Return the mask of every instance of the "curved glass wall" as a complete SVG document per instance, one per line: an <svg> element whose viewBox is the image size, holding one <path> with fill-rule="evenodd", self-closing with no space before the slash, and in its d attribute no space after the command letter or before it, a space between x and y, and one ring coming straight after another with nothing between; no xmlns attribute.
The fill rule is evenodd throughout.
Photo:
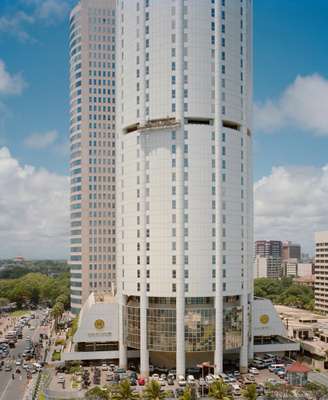
<svg viewBox="0 0 328 400"><path fill-rule="evenodd" d="M224 350L230 350L238 348L242 346L242 308L239 306L235 306L231 307L225 307L223 311L223 338Z"/></svg>

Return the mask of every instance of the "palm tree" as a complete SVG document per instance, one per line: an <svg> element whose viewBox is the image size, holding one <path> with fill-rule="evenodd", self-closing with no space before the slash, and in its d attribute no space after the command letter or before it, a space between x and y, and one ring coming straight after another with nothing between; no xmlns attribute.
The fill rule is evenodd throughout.
<svg viewBox="0 0 328 400"><path fill-rule="evenodd" d="M210 397L216 400L232 400L232 397L230 393L229 387L228 385L224 383L222 379L219 379L211 384L209 388L209 397Z"/></svg>
<svg viewBox="0 0 328 400"><path fill-rule="evenodd" d="M188 387L185 388L182 395L179 398L179 400L193 400L193 397L192 388L188 386Z"/></svg>
<svg viewBox="0 0 328 400"><path fill-rule="evenodd" d="M246 400L255 400L257 399L256 384L249 384L251 385L247 385L245 390L243 390L242 394Z"/></svg>
<svg viewBox="0 0 328 400"><path fill-rule="evenodd" d="M163 400L167 398L168 396L166 392L161 390L161 386L160 385L157 381L153 380L151 380L146 386L143 392L143 398L146 400Z"/></svg>
<svg viewBox="0 0 328 400"><path fill-rule="evenodd" d="M97 386L95 386L95 387L87 391L85 397L86 400L107 400L109 399L108 392L107 390L103 390L101 387Z"/></svg>
<svg viewBox="0 0 328 400"><path fill-rule="evenodd" d="M57 329L58 321L59 319L62 315L64 311L64 307L63 304L58 302L58 303L55 304L52 309L51 314L55 321L55 332Z"/></svg>
<svg viewBox="0 0 328 400"><path fill-rule="evenodd" d="M310 392L314 400L321 400L328 397L328 388L323 385L311 382L310 382L305 385L305 389Z"/></svg>
<svg viewBox="0 0 328 400"><path fill-rule="evenodd" d="M117 387L117 391L116 389L114 394L113 392L112 398L115 400L136 400L139 396L132 388L130 383L129 380L122 380Z"/></svg>

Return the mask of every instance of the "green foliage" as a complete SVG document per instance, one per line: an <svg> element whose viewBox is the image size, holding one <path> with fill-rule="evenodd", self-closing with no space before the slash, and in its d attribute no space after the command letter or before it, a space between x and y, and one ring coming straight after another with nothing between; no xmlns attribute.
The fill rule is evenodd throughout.
<svg viewBox="0 0 328 400"><path fill-rule="evenodd" d="M151 380L145 387L145 388L143 392L143 398L146 400L163 400L167 398L167 393L163 391L161 391L161 387L159 383L155 380Z"/></svg>
<svg viewBox="0 0 328 400"><path fill-rule="evenodd" d="M55 344L56 346L60 345L64 345L65 344L65 340L63 339L56 339Z"/></svg>
<svg viewBox="0 0 328 400"><path fill-rule="evenodd" d="M210 397L216 400L232 400L232 395L231 397L229 385L225 384L222 379L218 380L217 380L210 385L209 390L209 397Z"/></svg>
<svg viewBox="0 0 328 400"><path fill-rule="evenodd" d="M59 299L62 304L67 308L69 305L69 273L64 272L59 275L54 277L45 275L47 274L31 272L17 279L4 279L0 280L0 288L1 298L7 299L10 302L16 302L18 308L23 308L23 306L31 303L37 305L41 303L46 303L52 306Z"/></svg>
<svg viewBox="0 0 328 400"><path fill-rule="evenodd" d="M71 327L69 329L67 336L67 338L72 337L74 336L77 330L78 326L78 316L77 316L73 319Z"/></svg>
<svg viewBox="0 0 328 400"><path fill-rule="evenodd" d="M85 399L88 400L108 400L109 398L109 394L107 390L105 390L98 386L96 386L86 392Z"/></svg>
<svg viewBox="0 0 328 400"><path fill-rule="evenodd" d="M293 283L292 278L272 279L274 278L259 278L254 280L254 295L257 297L261 297L269 299L274 303L310 310L314 310L314 294L311 288Z"/></svg>
<svg viewBox="0 0 328 400"><path fill-rule="evenodd" d="M309 392L310 392L313 399L318 400L326 399L328 396L328 388L325 386L321 384L310 382L306 384L304 389Z"/></svg>
<svg viewBox="0 0 328 400"><path fill-rule="evenodd" d="M52 361L60 361L61 359L61 353L57 351L54 351L52 354Z"/></svg>
<svg viewBox="0 0 328 400"><path fill-rule="evenodd" d="M243 395L243 397L247 400L255 400L257 399L256 384L249 384L251 385L246 385L245 391L244 389L242 393Z"/></svg>
<svg viewBox="0 0 328 400"><path fill-rule="evenodd" d="M129 381L130 380L122 380L118 385L115 391L112 396L113 400L135 400L139 398L139 396L137 392L133 390Z"/></svg>

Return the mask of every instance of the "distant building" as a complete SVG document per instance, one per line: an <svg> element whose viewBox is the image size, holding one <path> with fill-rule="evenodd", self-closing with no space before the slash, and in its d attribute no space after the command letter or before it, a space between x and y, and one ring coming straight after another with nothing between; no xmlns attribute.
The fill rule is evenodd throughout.
<svg viewBox="0 0 328 400"><path fill-rule="evenodd" d="M315 306L317 310L327 313L328 311L328 231L315 233L315 247L316 245L315 254Z"/></svg>
<svg viewBox="0 0 328 400"><path fill-rule="evenodd" d="M254 278L261 277L279 278L282 274L282 242L273 240L259 240L255 242L255 260L254 271L255 273Z"/></svg>
<svg viewBox="0 0 328 400"><path fill-rule="evenodd" d="M282 263L282 271L284 276L287 277L296 277L297 275L298 265L298 261L296 258L292 258L290 259L284 260Z"/></svg>
<svg viewBox="0 0 328 400"><path fill-rule="evenodd" d="M297 276L300 277L306 277L314 274L314 267L312 262L299 262L297 268Z"/></svg>
<svg viewBox="0 0 328 400"><path fill-rule="evenodd" d="M16 256L13 261L17 263L21 263L25 262L25 258L21 256Z"/></svg>
<svg viewBox="0 0 328 400"><path fill-rule="evenodd" d="M284 241L282 244L282 257L283 261L291 259L297 259L297 261L300 261L301 259L301 247L299 244L295 244L290 241Z"/></svg>
<svg viewBox="0 0 328 400"><path fill-rule="evenodd" d="M313 290L314 290L315 284L315 276L313 275L310 275L306 276L298 277L294 279L294 283L296 283L302 286L305 286L310 288Z"/></svg>
<svg viewBox="0 0 328 400"><path fill-rule="evenodd" d="M255 257L254 266L254 279L259 278L277 278L281 277L281 259L279 258L274 257L270 256L266 257L258 255Z"/></svg>

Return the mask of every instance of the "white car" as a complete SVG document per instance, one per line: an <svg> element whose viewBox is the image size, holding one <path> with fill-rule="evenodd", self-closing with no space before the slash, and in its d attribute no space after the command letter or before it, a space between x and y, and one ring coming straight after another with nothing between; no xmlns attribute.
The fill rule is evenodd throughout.
<svg viewBox="0 0 328 400"><path fill-rule="evenodd" d="M205 381L209 384L214 382L214 378L213 375L210 374L205 377Z"/></svg>
<svg viewBox="0 0 328 400"><path fill-rule="evenodd" d="M57 379L57 382L60 383L64 383L65 381L65 377L63 375L59 375Z"/></svg>
<svg viewBox="0 0 328 400"><path fill-rule="evenodd" d="M188 384L193 383L195 382L195 379L193 375L188 375L187 378L187 383L190 383Z"/></svg>
<svg viewBox="0 0 328 400"><path fill-rule="evenodd" d="M15 364L17 365L15 366L19 366L22 365L22 361L19 359L17 359Z"/></svg>
<svg viewBox="0 0 328 400"><path fill-rule="evenodd" d="M160 379L159 375L155 373L155 374L152 375L152 379L158 381Z"/></svg>
<svg viewBox="0 0 328 400"><path fill-rule="evenodd" d="M182 387L186 386L187 383L184 377L185 376L180 375L178 378L178 384L181 388Z"/></svg>
<svg viewBox="0 0 328 400"><path fill-rule="evenodd" d="M259 373L258 369L254 367L250 367L252 368L249 368L249 373L253 374L254 375L258 375Z"/></svg>
<svg viewBox="0 0 328 400"><path fill-rule="evenodd" d="M165 386L166 384L165 378L164 380L161 376L158 381L159 382L161 386Z"/></svg>
<svg viewBox="0 0 328 400"><path fill-rule="evenodd" d="M102 371L107 371L108 369L108 368L107 364L102 364L102 368L101 366Z"/></svg>

